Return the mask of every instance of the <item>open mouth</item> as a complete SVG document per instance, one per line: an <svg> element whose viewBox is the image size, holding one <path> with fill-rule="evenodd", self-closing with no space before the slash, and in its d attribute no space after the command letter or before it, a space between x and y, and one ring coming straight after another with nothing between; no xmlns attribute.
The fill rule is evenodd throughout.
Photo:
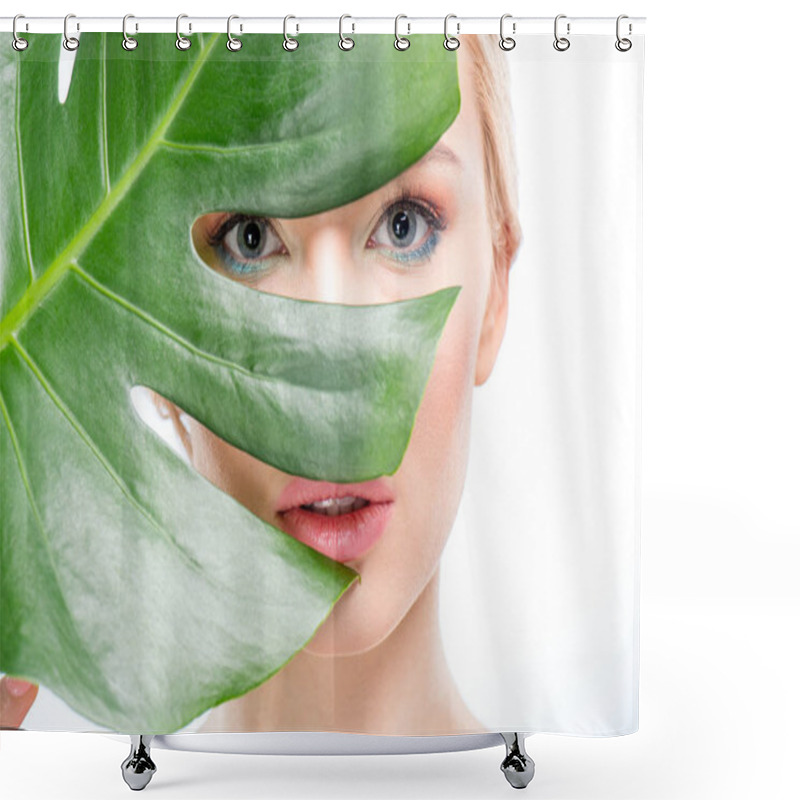
<svg viewBox="0 0 800 800"><path fill-rule="evenodd" d="M277 511L287 532L295 538L329 557L341 562L352 560L366 553L380 538L388 523L394 504L394 494L386 481L378 480L357 484L337 484L296 479L283 492L277 502Z"/></svg>
<svg viewBox="0 0 800 800"><path fill-rule="evenodd" d="M362 498L340 498L343 502L336 502L333 498L306 505L296 506L280 513L286 532L321 553L340 562L351 561L365 554L380 538L387 525L394 505L391 501L387 502L371 503Z"/></svg>
<svg viewBox="0 0 800 800"><path fill-rule="evenodd" d="M299 506L305 510L310 511L329 516L339 516L351 513L369 505L369 501L361 497L346 496L338 498L329 498L316 502Z"/></svg>

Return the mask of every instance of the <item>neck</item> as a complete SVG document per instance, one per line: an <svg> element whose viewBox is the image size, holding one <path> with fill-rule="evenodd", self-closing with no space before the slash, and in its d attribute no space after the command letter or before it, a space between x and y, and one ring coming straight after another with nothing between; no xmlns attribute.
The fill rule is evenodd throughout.
<svg viewBox="0 0 800 800"><path fill-rule="evenodd" d="M439 567L404 618L384 640L366 652L348 656L318 656L302 650L274 676L247 694L214 708L198 732L237 731L331 731L391 735L427 735L483 732L485 728L470 712L460 695L449 671L441 641L438 609Z"/></svg>

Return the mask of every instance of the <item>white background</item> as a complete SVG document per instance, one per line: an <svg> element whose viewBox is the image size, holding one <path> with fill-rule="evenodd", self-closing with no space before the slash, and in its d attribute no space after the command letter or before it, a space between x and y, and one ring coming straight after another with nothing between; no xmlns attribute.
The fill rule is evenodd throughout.
<svg viewBox="0 0 800 800"><path fill-rule="evenodd" d="M626 7L573 0L568 7L515 2L499 9L484 2L409 2L402 6L350 0L347 7L303 0L276 7L242 1L235 9L200 0L185 6L141 1L135 6L85 0L81 7L55 2L31 2L2 12L39 16L178 15L365 15L556 16L646 16L644 167L643 418L640 731L634 735L604 740L535 734L526 741L538 772L527 792L542 798L796 798L799 778L790 768L798 751L800 591L796 587L800 533L800 379L800 257L798 249L798 150L796 33L800 30L800 7L779 3L638 3ZM503 751L498 749L437 755L322 757L228 756L154 750L159 770L146 792L169 798L344 797L508 797L512 791L498 769ZM0 789L3 798L130 796L118 769L128 749L100 734L0 732Z"/></svg>

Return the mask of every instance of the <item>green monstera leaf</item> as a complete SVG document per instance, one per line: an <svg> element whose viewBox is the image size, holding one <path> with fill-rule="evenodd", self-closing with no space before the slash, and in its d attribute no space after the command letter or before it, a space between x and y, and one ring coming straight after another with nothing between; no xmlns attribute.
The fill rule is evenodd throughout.
<svg viewBox="0 0 800 800"><path fill-rule="evenodd" d="M280 669L312 636L357 574L262 521L187 465L139 418L131 402L131 387L144 384L173 401L227 441L284 471L316 479L351 482L393 473L402 461L441 334L459 287L396 303L362 306L316 303L265 294L229 280L203 264L189 234L197 216L218 210L284 217L310 215L358 199L399 174L431 148L456 117L460 103L455 55L441 47L440 37L417 37L410 52L395 51L391 36L364 36L351 52L340 51L333 35L305 35L297 52L285 52L280 35L247 36L242 51L230 53L221 34L197 34L189 51L177 51L172 34L147 34L134 52L121 49L117 34L82 34L64 102L59 98L60 35L31 35L27 51L0 48L0 670L42 683L97 724L126 734L176 731L210 707L252 689Z"/></svg>

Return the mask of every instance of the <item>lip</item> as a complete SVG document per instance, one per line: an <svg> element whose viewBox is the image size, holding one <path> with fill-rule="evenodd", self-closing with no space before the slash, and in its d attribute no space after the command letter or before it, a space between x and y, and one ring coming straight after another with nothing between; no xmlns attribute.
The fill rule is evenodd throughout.
<svg viewBox="0 0 800 800"><path fill-rule="evenodd" d="M286 487L278 499L277 511L290 535L327 556L341 563L352 560L366 553L380 538L390 518L394 502L393 493L383 478L361 483L344 484L316 481L297 478ZM348 496L359 497L368 500L368 505L356 511L336 516L329 516L301 508L301 506L331 498L339 498Z"/></svg>

